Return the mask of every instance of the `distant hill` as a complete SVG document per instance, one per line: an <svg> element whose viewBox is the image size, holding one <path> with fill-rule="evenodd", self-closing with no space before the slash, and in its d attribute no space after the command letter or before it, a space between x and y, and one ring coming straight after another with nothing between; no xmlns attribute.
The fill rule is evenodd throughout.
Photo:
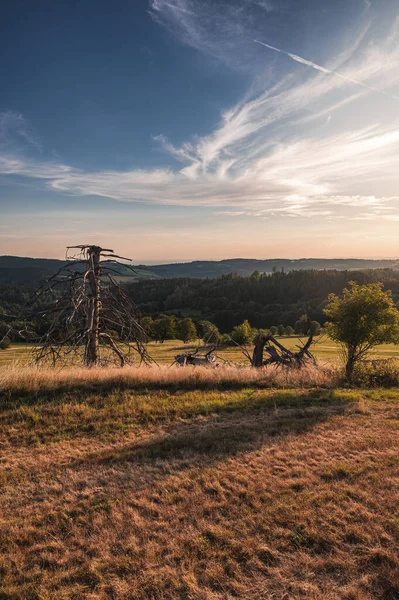
<svg viewBox="0 0 399 600"><path fill-rule="evenodd" d="M62 268L68 262L63 260L33 258L10 256L0 256L0 284L36 285L36 284L52 275ZM117 268L120 275L118 278L122 281L126 280L131 281L142 279L151 279L160 277L157 274L152 272L146 267L135 268L136 273L129 268L121 266Z"/></svg>
<svg viewBox="0 0 399 600"><path fill-rule="evenodd" d="M345 270L358 270L382 268L388 268L399 270L399 260L338 259L319 259L315 258L293 259L269 259L263 260L238 258L219 261L195 261L187 263L166 264L153 266L141 265L134 266L136 273L128 268L119 268L120 274L119 279L123 281L132 281L146 279L171 278L215 278L225 274L236 273L243 276L249 276L255 271L266 273L283 270L287 272L295 270L307 270L311 269L322 270L328 269ZM57 271L64 265L65 261L58 260L9 256L0 256L0 284L13 284L34 285Z"/></svg>
<svg viewBox="0 0 399 600"><path fill-rule="evenodd" d="M0 284L24 284L28 285L35 284L39 281L51 275L61 268L61 266L66 262L54 259L43 259L9 256L0 256Z"/></svg>
<svg viewBox="0 0 399 600"><path fill-rule="evenodd" d="M328 269L347 270L357 270L383 268L399 269L399 260L338 259L320 259L314 258L292 259L267 259L263 260L238 258L218 261L195 261L187 263L182 263L159 265L148 267L152 272L163 278L191 277L198 278L214 278L224 274L235 273L244 276L249 276L255 271L266 273L277 271L307 270L311 269L322 270Z"/></svg>

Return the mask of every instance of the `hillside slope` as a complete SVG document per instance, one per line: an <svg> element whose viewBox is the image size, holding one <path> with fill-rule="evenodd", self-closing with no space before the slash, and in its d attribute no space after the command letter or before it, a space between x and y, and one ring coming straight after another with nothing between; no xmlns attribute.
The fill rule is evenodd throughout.
<svg viewBox="0 0 399 600"><path fill-rule="evenodd" d="M318 270L331 269L344 270L386 268L399 269L399 260L374 260L352 259L320 259L314 258L292 259L268 259L264 260L236 258L217 261L195 261L187 263L180 263L151 266L151 271L165 278L181 277L214 278L224 274L235 273L244 276L250 276L255 270L264 273L271 273L275 271L285 271L314 269Z"/></svg>
<svg viewBox="0 0 399 600"><path fill-rule="evenodd" d="M67 261L52 259L46 259L10 256L0 256L0 284L13 284L30 286L35 285L55 273L65 265ZM120 279L125 280L133 281L141 279L148 279L159 278L156 273L151 272L150 268L143 267L141 268L135 267L135 272L128 268L122 266L117 268L120 273Z"/></svg>
<svg viewBox="0 0 399 600"><path fill-rule="evenodd" d="M215 278L225 274L235 273L244 276L250 276L255 270L264 273L271 273L275 271L286 271L316 269L358 270L382 268L388 268L399 270L399 260L330 259L319 259L307 258L294 260L286 259L268 259L264 260L235 258L218 261L195 261L184 263L153 265L135 265L136 274L130 269L121 269L121 276L124 281L142 279L171 278ZM66 262L61 260L8 256L0 256L0 284L17 284L28 285L35 284L52 274L63 266Z"/></svg>

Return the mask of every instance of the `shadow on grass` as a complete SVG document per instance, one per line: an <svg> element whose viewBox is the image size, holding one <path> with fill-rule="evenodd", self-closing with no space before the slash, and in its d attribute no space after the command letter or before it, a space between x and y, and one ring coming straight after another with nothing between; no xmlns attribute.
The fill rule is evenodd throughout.
<svg viewBox="0 0 399 600"><path fill-rule="evenodd" d="M115 380L94 382L78 381L67 382L52 388L43 387L37 390L22 387L17 390L0 390L0 413L23 406L30 406L51 403L60 403L72 400L77 403L84 403L94 395L100 399L104 400L111 394L127 391L137 392L139 394L164 391L173 394L181 392L198 391L237 391L250 388L260 390L276 390L282 387L271 377L254 381L250 380L209 380L197 378L195 373L186 379L178 381L137 381L123 382ZM318 390L331 390L330 386L317 386ZM309 389L317 387L309 382ZM295 385L287 386L287 389L295 389Z"/></svg>
<svg viewBox="0 0 399 600"><path fill-rule="evenodd" d="M345 395L338 395L332 392L326 393L317 392L305 394L298 394L295 398L283 392L276 392L267 402L250 408L243 406L227 412L222 407L218 414L209 416L206 420L201 419L170 425L161 436L133 443L114 449L93 453L77 463L88 462L100 465L121 464L131 462L139 465L144 463L160 461L168 463L168 471L173 461L182 462L189 461L191 467L196 459L209 464L245 451L252 451L268 443L274 443L279 439L292 435L304 434L320 423L333 416L345 414L353 410L354 400Z"/></svg>
<svg viewBox="0 0 399 600"><path fill-rule="evenodd" d="M50 389L44 388L36 390L21 388L17 390L5 391L0 390L0 412L21 406L34 405L52 402L63 402L72 398L77 402L84 403L89 398L95 395L103 400L111 394L126 391L134 391L140 393L150 393L156 391L167 391L173 393L184 391L221 391L238 390L250 387L263 389L266 385L261 385L257 382L217 382L197 381L193 378L186 381L176 382L130 382L126 383L114 382L79 382L67 383Z"/></svg>
<svg viewBox="0 0 399 600"><path fill-rule="evenodd" d="M177 440L175 430L180 428L182 435L193 426L195 435L201 436L199 448L204 447L204 453L208 447L219 448L218 433L219 428L227 440L231 432L223 432L223 420L232 420L228 427L234 427L234 420L240 420L242 428L250 423L248 435L259 426L251 421L259 420L271 435L281 434L292 418L291 430L295 428L295 422L301 428L308 423L316 422L332 413L344 413L356 399L352 392L341 390L323 390L317 389L299 392L295 390L260 390L248 388L235 393L195 392L180 391L173 393L164 391L155 395L122 393L111 396L105 394L84 398L75 393L51 404L38 402L31 406L9 403L8 411L3 408L0 431L4 433L12 445L33 445L83 437L97 439L119 436L135 431L145 434L149 427L159 425L171 431L160 446L168 445L173 436L173 446L177 449L185 442ZM138 448L134 451L138 458L151 452ZM275 426L275 433L269 430ZM154 457L159 452L155 448ZM213 426L214 430L208 431Z"/></svg>

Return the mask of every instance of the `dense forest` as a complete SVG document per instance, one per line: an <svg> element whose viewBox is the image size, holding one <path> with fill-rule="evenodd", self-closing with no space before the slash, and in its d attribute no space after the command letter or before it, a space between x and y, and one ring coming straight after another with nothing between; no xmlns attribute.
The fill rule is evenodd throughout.
<svg viewBox="0 0 399 600"><path fill-rule="evenodd" d="M340 294L349 281L360 283L382 282L385 289L391 289L395 300L399 302L399 272L389 269L374 269L361 271L315 270L293 271L286 273L277 271L271 274L261 274L255 271L249 278L231 274L212 279L177 278L137 282L127 285L128 294L144 314L152 316L163 313L173 313L177 315L209 320L215 324L221 332L230 332L232 328L247 319L254 328L268 328L274 325L294 326L295 322L305 313L313 320L323 323L326 319L323 310L330 293Z"/></svg>
<svg viewBox="0 0 399 600"><path fill-rule="evenodd" d="M394 301L399 304L399 272L391 269L373 269L359 271L319 270L309 270L285 272L277 271L271 274L262 274L256 271L249 277L232 274L224 275L216 279L176 278L146 280L123 284L129 296L139 308L143 315L155 318L168 314L178 317L191 317L196 325L203 320L209 321L217 326L221 333L230 333L233 328L247 320L254 329L267 329L273 326L295 327L296 322L305 314L312 320L323 324L326 318L323 312L329 293L340 294L351 280L360 284L382 282L385 289L392 290ZM21 309L27 304L35 287L31 285L0 285L0 333L5 331L11 318L15 321ZM43 315L39 323L34 322L34 329L43 331L46 327L46 321L50 316Z"/></svg>

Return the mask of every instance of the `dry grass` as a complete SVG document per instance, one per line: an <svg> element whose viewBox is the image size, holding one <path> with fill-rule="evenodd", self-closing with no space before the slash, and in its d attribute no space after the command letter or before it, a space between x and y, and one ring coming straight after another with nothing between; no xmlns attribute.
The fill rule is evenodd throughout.
<svg viewBox="0 0 399 600"><path fill-rule="evenodd" d="M75 368L59 370L52 368L27 366L16 364L0 369L0 390L3 394L18 393L22 394L61 390L87 390L123 388L141 389L146 388L166 389L171 388L187 389L226 388L238 388L250 385L272 387L312 387L319 386L332 387L339 381L340 372L330 365L309 366L302 369L284 369L272 367L257 369L250 367L222 366L216 369L188 366L184 368L163 366L153 367L97 368L98 369Z"/></svg>
<svg viewBox="0 0 399 600"><path fill-rule="evenodd" d="M2 455L0 466L0 598L11 600L262 600L398 600L399 592L398 430L399 392L390 390L288 389L264 388L265 380L245 380L233 390L223 389L228 372L200 371L204 390L192 389L197 372L175 369L170 376L167 371L107 372L90 371L88 384L82 370L57 373L21 371L2 375L2 387L7 390L0 402L0 440Z"/></svg>
<svg viewBox="0 0 399 600"><path fill-rule="evenodd" d="M199 341L194 343L185 345L180 340L168 340L163 343L149 342L147 349L150 355L160 364L170 365L177 354L196 349ZM332 363L336 365L340 363L339 349L336 343L334 342L325 335L317 337L315 345L312 348L312 352L319 361ZM28 363L31 359L31 355L32 347L20 344L13 344L10 348L0 351L0 369L4 366L15 362ZM399 346L394 344L387 344L376 347L371 354L369 358L378 359L399 359ZM228 347L222 347L218 349L218 354L221 358L231 362L238 363L247 364L247 360L244 356L240 348L233 346ZM286 347L293 350L298 350L297 346L300 345L300 338L294 336L278 338ZM252 353L252 346L248 346L248 350ZM307 341L303 337L302 342Z"/></svg>

